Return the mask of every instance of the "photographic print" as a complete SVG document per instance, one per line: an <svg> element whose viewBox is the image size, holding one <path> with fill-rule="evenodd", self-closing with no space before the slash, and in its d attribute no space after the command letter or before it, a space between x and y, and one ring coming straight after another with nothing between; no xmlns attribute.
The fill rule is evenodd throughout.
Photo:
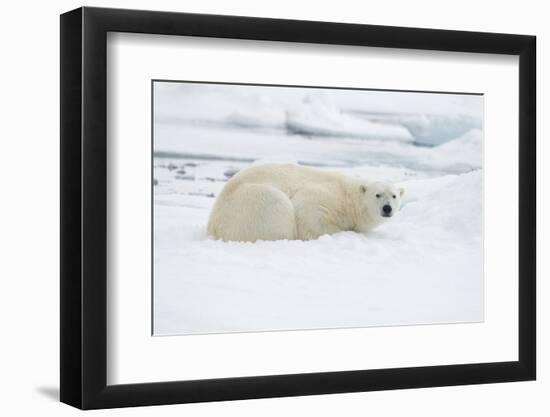
<svg viewBox="0 0 550 417"><path fill-rule="evenodd" d="M153 336L462 323L483 322L483 95L469 92L430 92L152 80L153 309Z"/></svg>
<svg viewBox="0 0 550 417"><path fill-rule="evenodd" d="M524 35L187 13L82 7L62 14L60 30L60 401L81 409L128 407L527 381L536 379L536 37ZM507 204L502 202L502 187L507 187Z"/></svg>

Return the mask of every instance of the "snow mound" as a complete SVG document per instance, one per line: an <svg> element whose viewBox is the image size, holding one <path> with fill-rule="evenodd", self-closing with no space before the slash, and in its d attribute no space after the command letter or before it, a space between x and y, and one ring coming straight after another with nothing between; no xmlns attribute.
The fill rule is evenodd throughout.
<svg viewBox="0 0 550 417"><path fill-rule="evenodd" d="M460 156L460 159L468 162L472 167L481 168L482 164L482 141L483 135L481 130L477 129L472 129L460 137L439 146L435 150L439 158L444 158L450 161Z"/></svg>
<svg viewBox="0 0 550 417"><path fill-rule="evenodd" d="M307 97L299 108L287 111L286 116L286 126L289 131L293 133L314 136L345 137L349 138L370 139L383 139L407 142L411 142L413 139L410 133L404 127L396 125L391 125L364 120L342 112L341 110L328 100L324 99L322 95L313 95Z"/></svg>
<svg viewBox="0 0 550 417"><path fill-rule="evenodd" d="M482 99L474 96L420 94L396 92L310 89L306 88L262 87L231 85L219 85L184 83L156 83L154 99L155 122L160 123L185 123L189 126L198 125L284 130L305 136L390 140L429 146L435 146L454 139L473 129L481 129Z"/></svg>
<svg viewBox="0 0 550 417"><path fill-rule="evenodd" d="M222 125L257 128L276 128L283 129L285 121L285 110L281 105L266 95L256 94L249 89L235 88L237 86L228 86L224 89L218 86L204 85L159 83L156 88L155 95L155 118L156 122L186 123Z"/></svg>
<svg viewBox="0 0 550 417"><path fill-rule="evenodd" d="M481 129L481 122L478 118L463 114L447 115L439 115L430 114L426 115L404 117L400 120L400 124L406 128L414 138L415 143L422 145L435 146L457 138L463 135L473 129Z"/></svg>

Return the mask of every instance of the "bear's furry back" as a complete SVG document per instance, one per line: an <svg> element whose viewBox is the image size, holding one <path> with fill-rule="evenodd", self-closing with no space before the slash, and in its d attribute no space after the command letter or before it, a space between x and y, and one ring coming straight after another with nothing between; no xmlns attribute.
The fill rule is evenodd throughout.
<svg viewBox="0 0 550 417"><path fill-rule="evenodd" d="M356 230L359 222L364 223L369 217L360 203L362 196L360 190L363 181L335 172L292 164L265 164L250 167L241 171L228 181L218 196L211 212L208 224L208 233L212 238L234 241L245 241L295 239L306 240L315 239L324 234L330 234L345 230ZM361 230L366 228L366 224L361 224ZM367 220L373 224L375 220Z"/></svg>

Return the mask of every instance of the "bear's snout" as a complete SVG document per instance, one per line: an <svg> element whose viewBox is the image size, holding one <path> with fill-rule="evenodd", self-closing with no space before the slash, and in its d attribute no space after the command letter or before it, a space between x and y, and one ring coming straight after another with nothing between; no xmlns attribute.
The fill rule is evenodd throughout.
<svg viewBox="0 0 550 417"><path fill-rule="evenodd" d="M390 217L392 214L392 207L388 204L387 204L382 207L382 215L385 217Z"/></svg>

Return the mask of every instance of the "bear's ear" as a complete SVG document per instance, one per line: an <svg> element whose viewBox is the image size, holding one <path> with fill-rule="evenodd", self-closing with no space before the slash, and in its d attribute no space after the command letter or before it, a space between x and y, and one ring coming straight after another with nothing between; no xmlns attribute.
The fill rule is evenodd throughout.
<svg viewBox="0 0 550 417"><path fill-rule="evenodd" d="M401 198L403 196L405 191L404 188L399 188L399 193Z"/></svg>
<svg viewBox="0 0 550 417"><path fill-rule="evenodd" d="M360 190L363 194L364 193L368 190L367 189L366 185L362 185L364 184L360 185Z"/></svg>

